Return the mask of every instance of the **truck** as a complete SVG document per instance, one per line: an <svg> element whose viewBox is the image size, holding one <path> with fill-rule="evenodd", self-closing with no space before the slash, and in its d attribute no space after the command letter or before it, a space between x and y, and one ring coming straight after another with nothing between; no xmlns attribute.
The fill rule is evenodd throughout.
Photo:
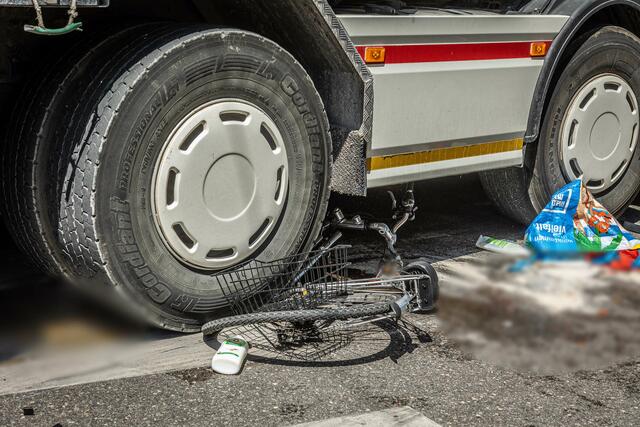
<svg viewBox="0 0 640 427"><path fill-rule="evenodd" d="M320 233L331 193L366 196L366 189L477 172L488 195L503 213L524 224L532 219L558 187L579 178L611 212L620 213L633 201L640 187L640 155L637 150L640 73L640 0L0 0L0 113L2 117L2 216L7 228L22 251L43 271L65 278L133 310L153 325L177 331L192 332L225 310L221 272L232 271L249 260L269 261L309 250Z"/></svg>

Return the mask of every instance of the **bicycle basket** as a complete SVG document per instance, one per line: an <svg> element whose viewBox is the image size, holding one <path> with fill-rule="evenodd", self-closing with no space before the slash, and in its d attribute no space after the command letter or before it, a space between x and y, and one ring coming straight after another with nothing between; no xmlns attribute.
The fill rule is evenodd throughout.
<svg viewBox="0 0 640 427"><path fill-rule="evenodd" d="M347 271L348 264L347 253L349 246L342 245L326 250L319 250L298 254L271 262L263 262L256 260L251 260L233 271L219 274L222 291L232 312L237 315L261 311L285 311L315 308L330 300L346 293Z"/></svg>

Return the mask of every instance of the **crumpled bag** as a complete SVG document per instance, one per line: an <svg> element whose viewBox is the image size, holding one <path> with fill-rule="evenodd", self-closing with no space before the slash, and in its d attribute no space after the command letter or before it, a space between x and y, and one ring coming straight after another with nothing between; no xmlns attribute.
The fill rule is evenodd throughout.
<svg viewBox="0 0 640 427"><path fill-rule="evenodd" d="M616 251L634 250L640 248L640 240L636 239L620 225L617 221L590 193L580 180L576 180L556 192L548 204L529 226L525 235L525 243L538 254L601 253Z"/></svg>
<svg viewBox="0 0 640 427"><path fill-rule="evenodd" d="M640 269L640 254L638 250L623 250L621 251L609 252L587 256L590 261L594 264L607 266L611 269L619 271L632 271Z"/></svg>

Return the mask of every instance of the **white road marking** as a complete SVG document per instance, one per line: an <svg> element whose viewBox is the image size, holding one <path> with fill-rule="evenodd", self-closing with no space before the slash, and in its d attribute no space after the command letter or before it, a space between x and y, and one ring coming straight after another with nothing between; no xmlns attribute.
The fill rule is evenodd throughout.
<svg viewBox="0 0 640 427"><path fill-rule="evenodd" d="M438 427L439 425L411 407L406 406L404 407L394 408L352 416L339 417L326 420L299 424L293 427L358 427L362 426L373 427Z"/></svg>

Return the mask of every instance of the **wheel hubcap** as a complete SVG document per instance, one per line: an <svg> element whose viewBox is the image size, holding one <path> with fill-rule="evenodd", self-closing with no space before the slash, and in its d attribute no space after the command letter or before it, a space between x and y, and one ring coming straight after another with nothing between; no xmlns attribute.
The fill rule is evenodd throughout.
<svg viewBox="0 0 640 427"><path fill-rule="evenodd" d="M225 268L246 259L253 254L270 235L282 211L288 183L288 171L286 149L281 135L272 119L253 104L239 100L225 100L204 105L187 116L172 132L155 166L153 201L155 222L166 245L177 258L195 267L209 269Z"/></svg>
<svg viewBox="0 0 640 427"><path fill-rule="evenodd" d="M561 140L564 171L570 180L581 179L589 189L595 192L607 190L618 182L624 174L632 158L638 140L638 103L634 92L626 81L614 74L604 74L595 77L580 88L568 107L562 126Z"/></svg>

